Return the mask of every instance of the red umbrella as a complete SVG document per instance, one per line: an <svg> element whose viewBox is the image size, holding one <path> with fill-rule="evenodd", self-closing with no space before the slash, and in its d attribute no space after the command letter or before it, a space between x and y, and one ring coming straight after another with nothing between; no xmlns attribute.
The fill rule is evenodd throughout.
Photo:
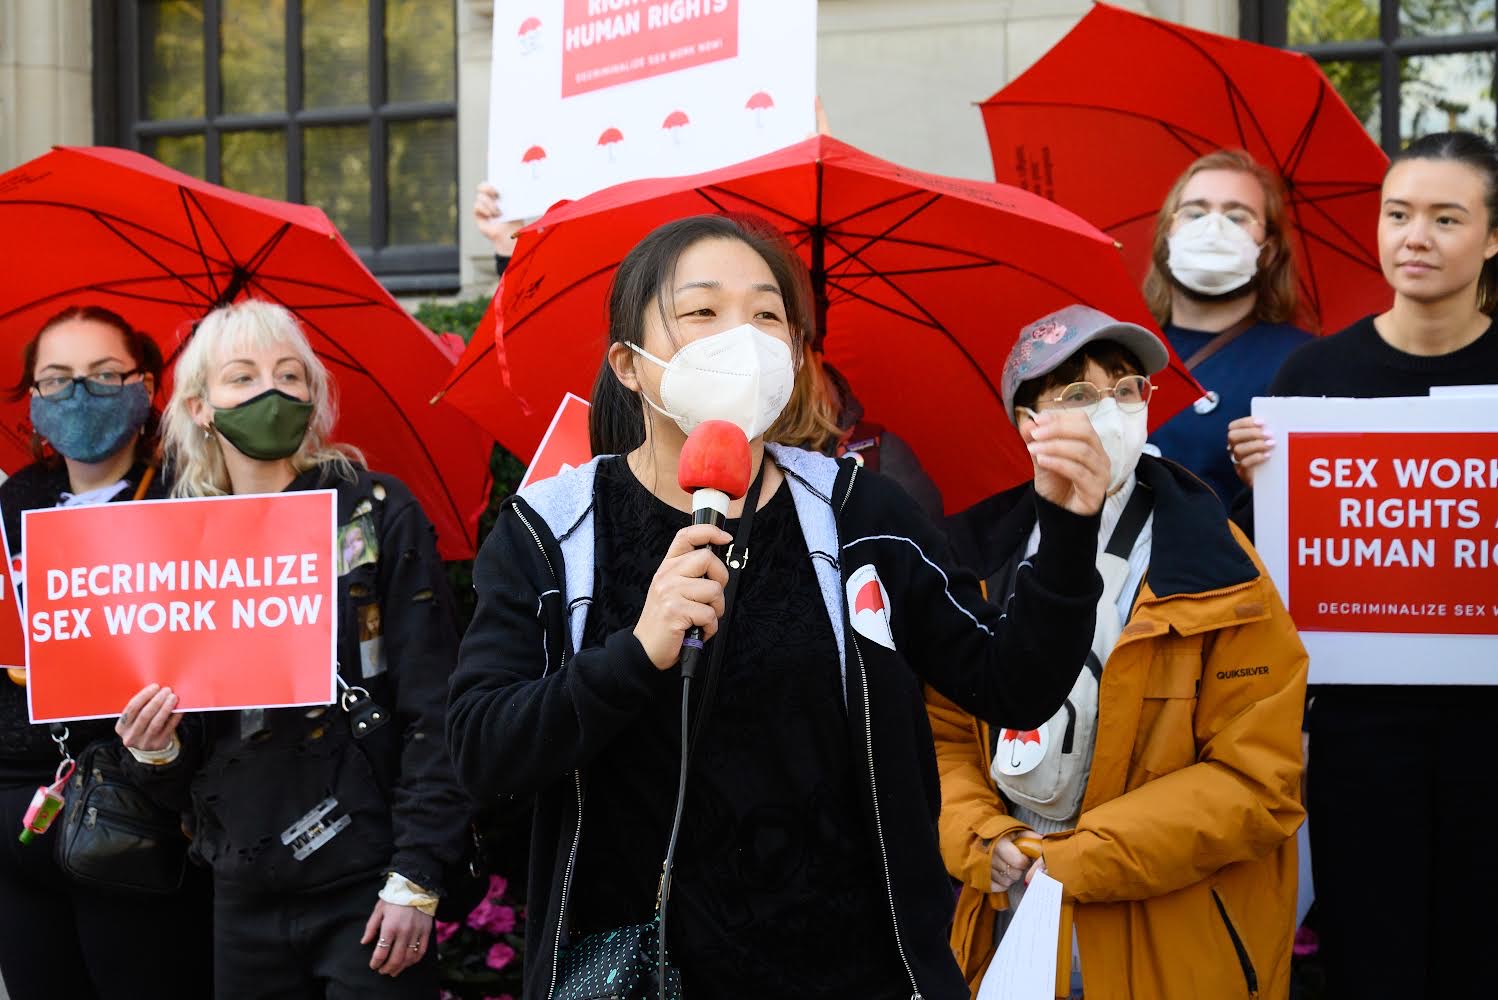
<svg viewBox="0 0 1498 1000"><path fill-rule="evenodd" d="M1231 39L1099 4L1028 71L982 104L997 180L1025 187L1076 211L1122 242L1132 275L1141 283L1147 270L1156 216L1173 182L1195 158L1219 148L1243 148L1284 179L1303 302L1324 332L1333 332L1369 313L1387 309L1391 294L1381 275L1375 241L1381 179L1389 161L1335 91L1315 61L1304 55Z"/></svg>
<svg viewBox="0 0 1498 1000"><path fill-rule="evenodd" d="M169 359L174 358L198 321L214 307L246 297L281 303L296 314L337 381L344 413L336 436L362 448L375 468L391 472L409 484L438 529L440 550L451 559L474 553L478 518L487 501L488 439L459 412L428 407L427 398L449 370L450 360L434 337L408 314L367 270L320 209L240 194L178 173L136 152L101 148L59 148L0 176L0 230L10 234L0 255L0 349L13 359L45 319L71 304L101 304L157 338ZM0 427L0 465L12 471L30 460L25 401L5 404Z"/></svg>
<svg viewBox="0 0 1498 1000"><path fill-rule="evenodd" d="M672 218L723 211L757 213L785 231L811 267L827 358L847 376L870 415L911 443L954 511L1029 477L1029 458L1002 407L998 374L1022 324L1071 302L1083 302L1148 326L1152 321L1111 240L1072 213L1018 189L921 173L879 160L832 138L819 136L760 158L695 177L632 181L556 207L522 233L502 286L503 352L513 392L492 392L499 413L489 424L503 440L534 442L566 390L587 399L604 350L606 292L617 263L649 230ZM1161 388L1151 414L1157 424L1201 395L1201 390L1178 363L1154 379ZM482 379L487 347L472 348L465 370ZM528 409L524 429L502 433L498 424ZM497 367L486 378L499 384Z"/></svg>

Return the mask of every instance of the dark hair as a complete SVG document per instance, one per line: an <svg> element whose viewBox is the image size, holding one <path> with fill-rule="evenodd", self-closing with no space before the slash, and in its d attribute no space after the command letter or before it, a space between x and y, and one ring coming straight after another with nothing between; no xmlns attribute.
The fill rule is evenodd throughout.
<svg viewBox="0 0 1498 1000"><path fill-rule="evenodd" d="M670 330L669 290L680 257L695 244L706 239L732 239L746 244L764 260L782 294L793 342L793 355L800 358L813 331L810 284L805 266L779 233L762 219L744 215L701 215L668 222L649 233L623 258L614 275L608 301L609 344L640 344L644 338L646 311L654 306ZM594 455L631 452L645 441L646 431L642 401L618 380L605 355L593 389L590 419L590 441ZM797 399L810 400L800 383L813 375L804 364L797 371L797 389L777 425L795 418Z"/></svg>
<svg viewBox="0 0 1498 1000"><path fill-rule="evenodd" d="M1042 392L1052 388L1062 388L1080 380L1089 361L1095 362L1108 374L1119 378L1134 374L1145 374L1144 366L1133 352L1118 342L1107 340L1094 340L1085 344L1054 369L1041 376L1024 381L1015 391L1014 406L1033 409Z"/></svg>
<svg viewBox="0 0 1498 1000"><path fill-rule="evenodd" d="M139 371L152 377L155 390L160 390L164 361L160 348L150 336L135 329L120 315L103 306L74 306L67 308L48 319L22 349L22 369L19 381L7 390L7 398L12 401L19 401L27 398L35 382L34 373L41 340L49 330L63 323L78 321L92 321L111 327L121 335L128 354ZM154 402L137 445L137 458L151 459L157 449L160 413ZM31 436L31 451L37 461L58 461L56 454L50 452L42 438L33 430Z"/></svg>
<svg viewBox="0 0 1498 1000"><path fill-rule="evenodd" d="M1392 156L1389 167L1390 173L1397 164L1414 159L1439 160L1459 162L1473 169L1482 177L1484 185L1484 204L1487 212L1489 232L1498 227L1498 149L1484 137L1467 131L1449 131L1422 136ZM1498 256L1486 260L1482 268L1477 287L1477 308L1490 315L1498 308Z"/></svg>

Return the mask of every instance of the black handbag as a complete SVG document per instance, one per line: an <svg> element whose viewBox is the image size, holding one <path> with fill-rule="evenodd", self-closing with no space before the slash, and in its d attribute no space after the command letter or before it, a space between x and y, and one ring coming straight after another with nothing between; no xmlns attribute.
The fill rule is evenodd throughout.
<svg viewBox="0 0 1498 1000"><path fill-rule="evenodd" d="M127 752L116 737L95 741L84 750L66 787L65 803L55 843L55 862L74 882L105 890L162 895L180 890L187 865L188 841L182 830L179 814L161 807L128 780L119 755Z"/></svg>
<svg viewBox="0 0 1498 1000"><path fill-rule="evenodd" d="M561 956L555 1000L682 1000L681 976L666 955L666 917L677 837L681 823L690 761L711 706L726 648L726 631L743 567L747 563L750 532L761 488L767 453L747 494L738 530L727 556L730 578L725 591L725 608L707 667L706 687L698 706L697 718L689 731L687 715L692 672L684 655L681 705L682 725L682 747L678 794L657 900L655 918L651 922L588 935L566 948Z"/></svg>

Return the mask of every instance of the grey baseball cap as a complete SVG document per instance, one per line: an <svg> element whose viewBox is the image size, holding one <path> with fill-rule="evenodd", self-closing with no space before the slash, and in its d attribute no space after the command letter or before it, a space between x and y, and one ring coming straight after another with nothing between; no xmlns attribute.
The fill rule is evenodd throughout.
<svg viewBox="0 0 1498 1000"><path fill-rule="evenodd" d="M1142 326L1117 320L1101 311L1084 305L1074 304L1041 317L1023 328L1005 363L1001 380L1001 390L1005 412L1014 421L1014 399L1018 388L1023 382L1043 376L1052 371L1087 343L1098 340L1113 341L1130 350L1144 366L1146 375L1154 375L1169 364L1169 352L1158 336Z"/></svg>

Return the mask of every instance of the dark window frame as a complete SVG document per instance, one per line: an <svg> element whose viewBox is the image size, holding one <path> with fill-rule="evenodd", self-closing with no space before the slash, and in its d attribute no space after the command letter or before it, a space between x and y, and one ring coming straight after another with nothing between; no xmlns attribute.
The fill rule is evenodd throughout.
<svg viewBox="0 0 1498 1000"><path fill-rule="evenodd" d="M1400 60L1414 56L1443 55L1498 50L1498 31L1438 36L1399 36L1399 0L1379 0L1380 38L1367 40L1331 42L1293 46L1288 45L1288 0L1243 0L1240 9L1240 38L1307 54L1318 61L1335 60L1378 62L1380 66L1380 144L1390 155L1400 149ZM1493 91L1498 96L1498 84Z"/></svg>
<svg viewBox="0 0 1498 1000"><path fill-rule="evenodd" d="M282 130L286 139L286 200L303 202L303 128L316 126L357 124L368 127L370 146L370 231L377 245L353 247L360 258L392 293L447 293L460 288L459 234L455 225L450 245L385 245L380 242L388 233L390 193L387 181L388 134L391 124L419 120L457 120L458 54L454 45L453 101L388 103L386 96L385 8L380 0L369 4L369 104L352 107L303 109L302 0L286 0L285 68L285 110L271 114L231 115L208 113L205 117L154 121L141 118L143 63L139 56L140 0L93 0L94 74L94 141L141 151L143 139L183 135L203 135L205 178L217 183L221 175L221 136L224 131ZM220 0L204 0L204 109L220 108ZM457 128L454 128L454 163L459 162Z"/></svg>

